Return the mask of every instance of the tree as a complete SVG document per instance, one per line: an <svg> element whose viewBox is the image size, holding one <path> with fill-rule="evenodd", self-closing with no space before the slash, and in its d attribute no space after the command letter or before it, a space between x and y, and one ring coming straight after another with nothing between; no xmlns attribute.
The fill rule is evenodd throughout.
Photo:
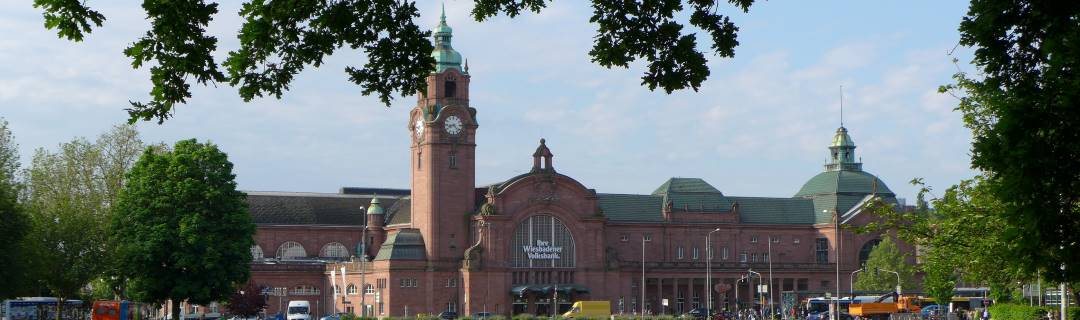
<svg viewBox="0 0 1080 320"><path fill-rule="evenodd" d="M973 131L972 166L985 174L986 191L1000 202L1000 207L986 214L1005 223L1009 227L1000 231L1009 245L1001 246L1003 260L1022 268L1023 273L1030 275L1040 271L1045 278L1055 282L1080 282L1080 224L1080 154L1080 44L1075 40L1080 39L1080 1L1034 1L972 0L967 15L960 24L961 44L976 48L972 62L980 71L976 77L959 71L954 77L956 83L942 87L941 91L954 93L960 100L957 110L962 112L965 125Z"/></svg>
<svg viewBox="0 0 1080 320"><path fill-rule="evenodd" d="M236 190L235 176L226 155L214 145L190 140L178 141L171 151L156 147L147 148L132 168L115 206L110 228L122 276L127 279L131 296L138 300L149 302L173 301L172 319L178 319L180 302L203 304L226 299L248 278L255 227L248 213L244 194Z"/></svg>
<svg viewBox="0 0 1080 320"><path fill-rule="evenodd" d="M889 236L885 236L870 252L869 258L864 266L864 271L858 274L855 284L855 289L859 290L876 291L894 291L898 284L896 275L890 272L880 270L894 271L899 273L901 286L911 288L913 283L912 280L913 271L906 261L906 255L902 253Z"/></svg>
<svg viewBox="0 0 1080 320"><path fill-rule="evenodd" d="M206 33L205 28L218 12L217 3L200 0L163 1L144 0L142 6L150 23L150 30L123 52L132 60L134 69L151 62L151 102L130 102L130 122L155 119L160 123L170 117L176 106L191 97L189 80L201 84L226 82L237 87L244 101L268 95L280 98L295 76L308 66L319 67L325 57L342 48L362 49L369 59L362 68L346 67L351 82L363 87L363 94L377 94L387 106L393 93L406 96L425 89L424 78L433 70L432 45L427 37L431 34L413 22L420 15L413 2L392 0L298 1L246 0L239 14L245 21L238 34L240 49L228 53L222 69L212 55L217 48L217 38ZM689 88L696 90L709 75L706 56L698 50L696 32L683 30L686 23L707 33L712 40L711 50L719 57L733 57L738 29L727 16L717 13L721 0L686 0L691 10L685 10L682 0L647 1L592 0L594 14L589 20L599 26L590 55L593 61L605 67L628 67L631 62L642 59L649 63L641 82L653 91L658 87L668 92ZM34 6L42 9L46 28L56 30L60 38L77 41L105 22L105 16L87 6L85 1L55 0L34 0ZM479 22L502 13L514 18L526 10L538 13L547 6L545 0L474 0L473 16ZM755 0L727 0L738 9L746 13Z"/></svg>
<svg viewBox="0 0 1080 320"><path fill-rule="evenodd" d="M947 189L943 195L929 200L931 210L908 212L896 210L894 205L878 201L871 203L870 208L881 220L867 225L862 231L896 230L899 238L920 248L922 262L918 267L925 273L924 288L940 301L946 300L958 280L990 286L992 295L1007 296L1007 292L1016 289L1018 282L1033 282L1036 274L1024 272L1022 263L1009 256L1010 236L1018 227L1006 222L1000 215L1004 202L993 193L1001 181L993 180L984 175L963 181ZM920 187L919 198L931 193L928 189L919 178L911 182Z"/></svg>
<svg viewBox="0 0 1080 320"><path fill-rule="evenodd" d="M257 316L266 306L266 302L261 293L263 288L256 285L249 281L244 287L234 292L229 298L227 308L230 314L244 318L249 318Z"/></svg>
<svg viewBox="0 0 1080 320"><path fill-rule="evenodd" d="M34 259L34 277L62 301L79 295L88 283L102 276L109 266L109 245L107 241L106 224L109 219L111 204L115 202L113 187L123 184L123 175L135 158L128 150L143 148L134 127L122 124L113 128L92 143L82 137L63 144L56 153L40 149L36 150L31 167L26 174L27 188L27 206L30 213L30 232L27 241L27 248ZM64 304L58 302L58 318Z"/></svg>
<svg viewBox="0 0 1080 320"><path fill-rule="evenodd" d="M0 252L4 252L11 257L21 257L14 259L9 259L0 270L0 299L19 295L26 287L29 278L26 274L29 261L26 250L24 250L25 237L29 228L29 219L24 208L18 201L18 195L20 191L20 185L16 178L16 173L19 167L18 147L5 120L0 120Z"/></svg>

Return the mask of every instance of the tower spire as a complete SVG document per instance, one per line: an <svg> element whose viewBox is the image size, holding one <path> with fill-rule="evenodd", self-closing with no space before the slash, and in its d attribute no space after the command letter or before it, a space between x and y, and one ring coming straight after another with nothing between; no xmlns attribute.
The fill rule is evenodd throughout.
<svg viewBox="0 0 1080 320"><path fill-rule="evenodd" d="M840 85L840 127L843 127L843 97L844 99L843 91L843 87L844 86Z"/></svg>
<svg viewBox="0 0 1080 320"><path fill-rule="evenodd" d="M443 3L439 22L433 31L435 48L431 55L436 60L435 72L441 72L451 68L461 71L461 56L457 51L453 49L451 44L452 34L452 28L446 23L445 7L445 3Z"/></svg>
<svg viewBox="0 0 1080 320"><path fill-rule="evenodd" d="M445 2L442 2L441 7L441 11L440 22L444 24L446 23L445 6Z"/></svg>

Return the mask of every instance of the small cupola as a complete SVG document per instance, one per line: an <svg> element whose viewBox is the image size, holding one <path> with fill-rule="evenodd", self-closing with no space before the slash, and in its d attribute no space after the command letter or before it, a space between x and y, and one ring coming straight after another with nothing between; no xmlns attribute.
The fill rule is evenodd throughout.
<svg viewBox="0 0 1080 320"><path fill-rule="evenodd" d="M376 194L372 199L368 208L366 212L369 215L383 215L385 211L381 206L381 202Z"/></svg>
<svg viewBox="0 0 1080 320"><path fill-rule="evenodd" d="M554 173L553 165L552 161L553 155L549 149L546 145L545 139L541 138L540 140L540 144L536 150L533 155L534 161L532 172L549 171Z"/></svg>

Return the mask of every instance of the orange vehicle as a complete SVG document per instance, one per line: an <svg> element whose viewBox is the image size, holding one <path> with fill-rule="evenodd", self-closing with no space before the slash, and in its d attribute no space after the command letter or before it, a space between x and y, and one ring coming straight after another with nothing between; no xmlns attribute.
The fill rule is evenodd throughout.
<svg viewBox="0 0 1080 320"><path fill-rule="evenodd" d="M919 313L921 309L919 306L919 299L915 296L898 296L895 292L884 295L872 302L862 303L853 303L849 305L849 314L864 319L889 319L892 314L910 313L915 314ZM894 302L883 302L891 297L894 298Z"/></svg>
<svg viewBox="0 0 1080 320"><path fill-rule="evenodd" d="M145 317L138 303L127 301L94 301L93 306L91 320L143 320Z"/></svg>

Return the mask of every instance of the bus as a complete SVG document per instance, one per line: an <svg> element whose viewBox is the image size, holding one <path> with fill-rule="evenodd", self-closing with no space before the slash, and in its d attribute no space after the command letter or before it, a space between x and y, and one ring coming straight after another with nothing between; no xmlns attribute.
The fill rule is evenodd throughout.
<svg viewBox="0 0 1080 320"><path fill-rule="evenodd" d="M11 300L4 300L2 305L0 305L0 319L5 320L51 320L56 319L56 311L58 299L53 297L31 297ZM62 318L64 320L85 320L82 300L65 300Z"/></svg>
<svg viewBox="0 0 1080 320"><path fill-rule="evenodd" d="M147 306L143 304L124 300L126 301L94 301L92 309L91 320L144 320L150 318L151 312Z"/></svg>

